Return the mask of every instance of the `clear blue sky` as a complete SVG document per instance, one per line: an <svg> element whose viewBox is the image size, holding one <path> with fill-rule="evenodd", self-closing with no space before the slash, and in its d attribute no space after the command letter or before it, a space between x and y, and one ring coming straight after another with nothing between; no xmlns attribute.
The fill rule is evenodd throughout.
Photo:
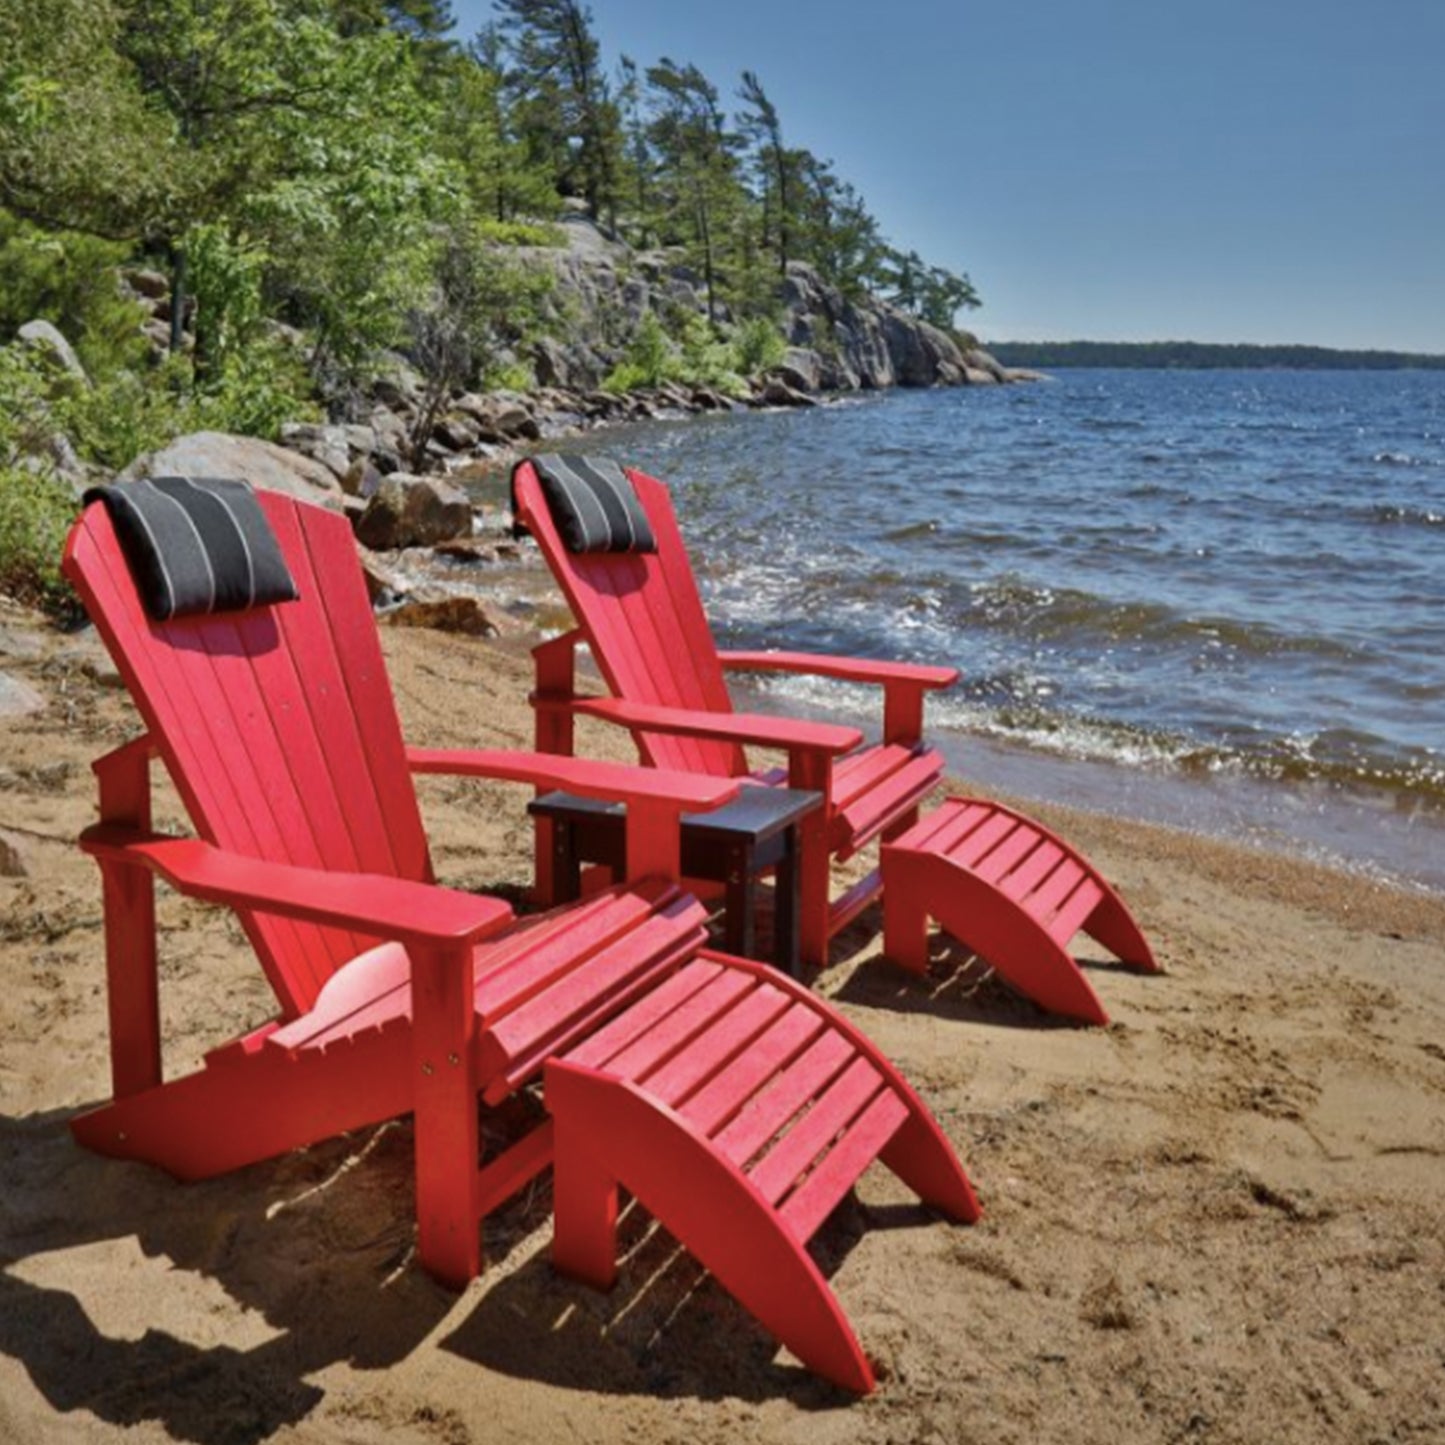
<svg viewBox="0 0 1445 1445"><path fill-rule="evenodd" d="M729 96L743 68L755 69L780 111L787 136L826 157L862 192L891 242L971 275L986 304L967 321L986 339L1176 339L1307 343L1445 352L1445 0L892 0L726 0L705 6L678 0L591 0L609 70L623 52L645 65L664 55L696 64ZM490 16L489 0L454 0L462 36Z"/></svg>

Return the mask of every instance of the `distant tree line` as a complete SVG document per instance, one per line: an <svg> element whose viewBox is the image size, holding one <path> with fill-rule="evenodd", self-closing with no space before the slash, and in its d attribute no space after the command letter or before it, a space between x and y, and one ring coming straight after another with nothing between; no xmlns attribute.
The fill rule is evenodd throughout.
<svg viewBox="0 0 1445 1445"><path fill-rule="evenodd" d="M1080 341L1054 342L1003 342L989 342L989 349L1004 365L1041 369L1092 368L1364 370L1445 369L1445 356L1374 350L1345 350L1299 345L1216 344L1172 341L1139 343Z"/></svg>

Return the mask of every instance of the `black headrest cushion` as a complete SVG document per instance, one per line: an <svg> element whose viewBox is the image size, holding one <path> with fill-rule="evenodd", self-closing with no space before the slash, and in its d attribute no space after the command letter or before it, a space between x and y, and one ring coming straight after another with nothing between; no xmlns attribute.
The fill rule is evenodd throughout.
<svg viewBox="0 0 1445 1445"><path fill-rule="evenodd" d="M194 614L243 610L254 606L298 599L299 595L273 531L250 485L240 480L165 477L92 488L85 493L85 502L99 500L107 507L147 613L158 621Z"/></svg>
<svg viewBox="0 0 1445 1445"><path fill-rule="evenodd" d="M531 458L554 521L567 549L575 553L654 553L657 549L654 534L632 483L617 463L609 458L546 454Z"/></svg>

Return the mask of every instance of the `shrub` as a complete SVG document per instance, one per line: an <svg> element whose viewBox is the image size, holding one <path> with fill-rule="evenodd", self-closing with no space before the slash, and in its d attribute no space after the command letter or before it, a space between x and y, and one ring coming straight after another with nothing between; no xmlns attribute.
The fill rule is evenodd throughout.
<svg viewBox="0 0 1445 1445"><path fill-rule="evenodd" d="M645 388L654 388L680 376L681 369L680 358L657 316L650 310L644 313L624 352L622 360L603 382L604 389L614 392L624 392Z"/></svg>
<svg viewBox="0 0 1445 1445"><path fill-rule="evenodd" d="M704 386L736 396L747 389L736 369L736 352L731 344L718 338L709 322L702 315L694 313L688 316L683 323L681 339L682 358L680 379L688 384Z"/></svg>
<svg viewBox="0 0 1445 1445"><path fill-rule="evenodd" d="M484 389L491 391L529 391L536 383L535 369L522 359L509 362L490 365L483 370L481 379Z"/></svg>
<svg viewBox="0 0 1445 1445"><path fill-rule="evenodd" d="M736 370L744 376L755 376L781 364L787 352L787 343L777 326L767 317L759 316L742 323L733 334L732 343Z"/></svg>
<svg viewBox="0 0 1445 1445"><path fill-rule="evenodd" d="M274 440L284 421L319 419L320 411L309 399L309 381L299 360L275 342L260 341L233 353L199 386L189 360L183 356L169 356L160 366L144 372L122 371L87 388L75 388L56 402L54 413L58 429L67 433L81 457L118 472L141 454L162 447L179 435L198 430L218 430Z"/></svg>
<svg viewBox="0 0 1445 1445"><path fill-rule="evenodd" d="M5 279L0 291L0 338L7 338L30 319L44 319L56 324L74 345L82 362L92 375L143 360L146 346L140 328L146 312L120 292L115 267L128 255L124 246L69 232L49 232L22 221L0 207L0 275Z"/></svg>
<svg viewBox="0 0 1445 1445"><path fill-rule="evenodd" d="M506 246L562 248L567 245L566 235L562 227L549 223L483 219L476 224L482 240Z"/></svg>
<svg viewBox="0 0 1445 1445"><path fill-rule="evenodd" d="M17 342L0 348L0 466L12 466L23 456L45 451L50 438L58 428L53 398L56 391L69 389L75 384L62 372L48 364L42 353Z"/></svg>
<svg viewBox="0 0 1445 1445"><path fill-rule="evenodd" d="M76 606L73 594L60 575L59 563L66 534L78 508L70 486L54 477L13 466L0 466L0 593L59 615L69 616Z"/></svg>

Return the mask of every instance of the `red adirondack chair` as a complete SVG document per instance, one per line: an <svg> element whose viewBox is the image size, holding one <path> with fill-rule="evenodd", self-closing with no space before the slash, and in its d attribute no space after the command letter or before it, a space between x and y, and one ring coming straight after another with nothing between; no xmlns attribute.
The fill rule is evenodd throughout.
<svg viewBox="0 0 1445 1445"><path fill-rule="evenodd" d="M849 1389L868 1390L873 1375L839 1304L803 1246L870 1161L880 1157L929 1203L958 1220L977 1216L976 1200L950 1145L897 1071L834 1011L765 968L705 951L704 910L677 886L679 812L714 807L734 794L733 782L518 753L447 753L405 748L349 527L342 518L272 495L260 498L300 592L300 601L157 624L145 614L105 507L92 504L73 529L63 562L128 685L148 733L98 761L101 821L81 838L102 869L114 1099L72 1122L79 1142L106 1154L149 1161L184 1179L203 1178L409 1112L414 1115L419 1259L438 1278L459 1286L481 1269L480 1222L488 1211L553 1162L557 1266L601 1286L613 1279L618 1186L626 1187L807 1365ZM628 882L571 907L518 923L505 903L436 886L410 771L504 778L628 802ZM162 1071L153 875L190 895L235 908L281 1006L277 1019L211 1052L196 1072L166 1081ZM482 1167L476 1101L495 1104L542 1075L549 1121ZM151 831L148 764L162 758L199 836L166 838Z"/></svg>
<svg viewBox="0 0 1445 1445"><path fill-rule="evenodd" d="M787 750L788 766L752 779L823 792L826 805L803 826L800 847L802 956L814 966L826 963L828 940L887 886L884 948L902 967L924 968L926 919L931 915L1040 1005L1097 1024L1108 1017L1067 946L1078 929L1091 934L1125 961L1152 972L1157 967L1149 945L1111 887L1077 851L1036 824L994 804L957 798L920 823L919 804L941 778L944 759L921 740L925 694L957 681L954 668L780 652L725 652L715 646L666 486L633 468L626 471L656 541L656 552L576 552L567 548L532 462L519 465L512 481L517 519L537 540L580 625L535 649L537 749L572 755L576 715L595 717L631 729L644 762L715 777L748 778L745 744ZM725 670L807 673L881 686L883 695L882 741L867 747L855 728L734 712L724 679ZM876 838L882 842L881 867L829 902L830 856L844 861ZM576 692L576 648L586 643L613 697L582 696ZM538 820L536 867L540 895L552 897L552 845L547 824Z"/></svg>
<svg viewBox="0 0 1445 1445"><path fill-rule="evenodd" d="M654 554L574 553L565 549L532 464L522 464L513 479L517 518L537 540L581 626L536 649L537 749L571 755L575 715L593 716L631 729L644 760L653 766L721 777L748 777L744 745L787 750L788 767L762 779L824 793L826 806L803 825L800 842L801 950L804 961L818 967L826 961L828 941L878 895L882 876L876 871L829 903L830 857L846 860L875 839L900 835L917 820L918 805L943 775L943 757L921 741L925 693L957 681L954 668L793 653L719 651L713 640L666 486L634 469L628 471L657 542ZM857 728L734 712L724 678L724 670L807 673L881 686L884 699L882 741L866 748ZM575 692L575 650L585 642L614 696L583 698ZM542 895L550 896L550 845L541 828L536 866Z"/></svg>

